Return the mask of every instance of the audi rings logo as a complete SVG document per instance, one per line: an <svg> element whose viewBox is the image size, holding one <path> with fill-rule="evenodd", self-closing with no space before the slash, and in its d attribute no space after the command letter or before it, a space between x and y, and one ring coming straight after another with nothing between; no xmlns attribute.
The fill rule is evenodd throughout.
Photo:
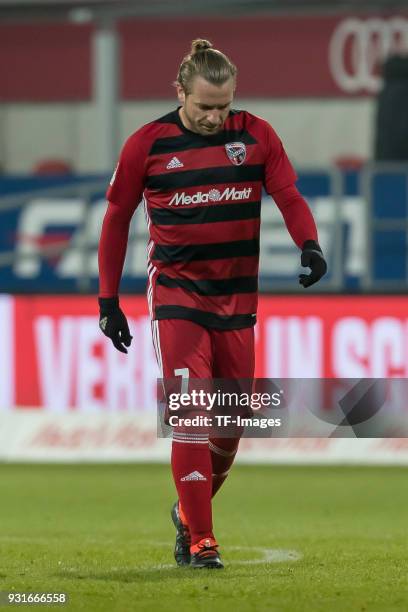
<svg viewBox="0 0 408 612"><path fill-rule="evenodd" d="M350 18L341 22L334 32L330 41L329 50L329 62L332 75L338 86L344 91L351 93L363 91L374 93L378 92L382 85L382 81L379 71L380 66L391 53L408 53L408 20L401 17L388 19L373 18L365 20Z"/></svg>

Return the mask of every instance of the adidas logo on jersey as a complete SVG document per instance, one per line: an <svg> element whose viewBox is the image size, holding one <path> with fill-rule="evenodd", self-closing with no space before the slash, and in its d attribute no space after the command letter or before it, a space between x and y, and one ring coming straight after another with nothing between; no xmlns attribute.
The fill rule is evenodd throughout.
<svg viewBox="0 0 408 612"><path fill-rule="evenodd" d="M197 471L194 471L189 474L181 478L180 481L205 481L208 479L199 472Z"/></svg>
<svg viewBox="0 0 408 612"><path fill-rule="evenodd" d="M217 189L211 189L206 193L200 191L193 195L188 195L184 192L174 194L174 195L169 203L170 206L175 205L180 205L198 204L212 202L216 202L232 200L234 201L239 200L245 200L249 198L252 191L252 187L245 188L240 190L234 187L230 188L226 188L223 192Z"/></svg>
<svg viewBox="0 0 408 612"><path fill-rule="evenodd" d="M184 165L177 157L173 157L169 163L167 164L166 169L170 170L171 169L179 168L184 167Z"/></svg>

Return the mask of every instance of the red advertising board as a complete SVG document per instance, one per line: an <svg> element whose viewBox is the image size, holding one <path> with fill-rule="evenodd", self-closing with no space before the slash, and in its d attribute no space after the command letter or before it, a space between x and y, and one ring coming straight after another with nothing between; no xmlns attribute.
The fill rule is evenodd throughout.
<svg viewBox="0 0 408 612"><path fill-rule="evenodd" d="M358 296L290 297L280 296L261 299L259 311L258 375L295 378L322 377L349 378L408 377L408 296Z"/></svg>
<svg viewBox="0 0 408 612"><path fill-rule="evenodd" d="M143 296L122 298L122 305L129 318L134 339L129 354L125 356L118 352L99 331L95 299L91 297L61 296L55 297L1 296L0 304L0 410L14 407L47 408L53 411L110 412L149 411L155 407L155 387L158 370L155 361L146 301ZM324 296L262 296L260 300L256 333L256 376L261 377L292 378L324 377L347 378L408 377L408 296L366 296L362 297Z"/></svg>
<svg viewBox="0 0 408 612"><path fill-rule="evenodd" d="M395 52L408 53L408 12L344 15L270 16L224 18L132 19L118 24L121 46L121 98L128 99L174 98L173 82L180 62L189 49L190 40L199 37L208 38L230 56L239 69L237 94L242 98L325 97L377 94L381 87L380 66L388 55ZM92 37L95 26L61 23L1 24L2 51L0 58L1 101L36 101L89 100L92 95Z"/></svg>

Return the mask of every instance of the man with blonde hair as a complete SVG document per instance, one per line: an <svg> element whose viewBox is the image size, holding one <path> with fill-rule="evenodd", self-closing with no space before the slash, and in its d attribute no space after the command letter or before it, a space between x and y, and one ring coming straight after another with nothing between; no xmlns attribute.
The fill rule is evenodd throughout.
<svg viewBox="0 0 408 612"><path fill-rule="evenodd" d="M299 281L305 288L318 281L326 273L326 264L319 245L315 223L309 208L295 186L296 175L279 138L267 122L245 111L231 110L236 84L237 69L226 56L204 39L193 40L191 52L181 63L175 85L180 105L178 109L138 129L125 143L107 194L109 204L103 223L99 252L100 280L100 327L118 350L126 353L132 340L124 313L120 310L118 292L126 250L130 220L139 202L144 199L150 237L148 245L148 284L147 293L155 352L164 379L182 375L186 379L252 379L254 374L254 328L257 312L260 211L263 188L272 195L282 214L290 235L301 251L301 264L311 268L311 274L300 274ZM175 427L173 433L171 465L179 499L172 508L172 518L177 530L175 556L178 565L189 565L195 568L223 568L213 531L211 500L224 481L236 455L239 437L217 438Z"/></svg>

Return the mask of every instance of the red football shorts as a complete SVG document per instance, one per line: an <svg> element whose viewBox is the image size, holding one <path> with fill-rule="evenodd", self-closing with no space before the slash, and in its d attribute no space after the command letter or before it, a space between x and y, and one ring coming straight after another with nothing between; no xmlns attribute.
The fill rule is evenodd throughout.
<svg viewBox="0 0 408 612"><path fill-rule="evenodd" d="M179 370L184 370L188 378L208 379L213 378L238 379L252 379L254 374L255 359L254 350L254 327L235 330L218 330L206 328L189 320L179 319L152 320L152 328L153 342L160 371L163 378L173 378L184 374Z"/></svg>

